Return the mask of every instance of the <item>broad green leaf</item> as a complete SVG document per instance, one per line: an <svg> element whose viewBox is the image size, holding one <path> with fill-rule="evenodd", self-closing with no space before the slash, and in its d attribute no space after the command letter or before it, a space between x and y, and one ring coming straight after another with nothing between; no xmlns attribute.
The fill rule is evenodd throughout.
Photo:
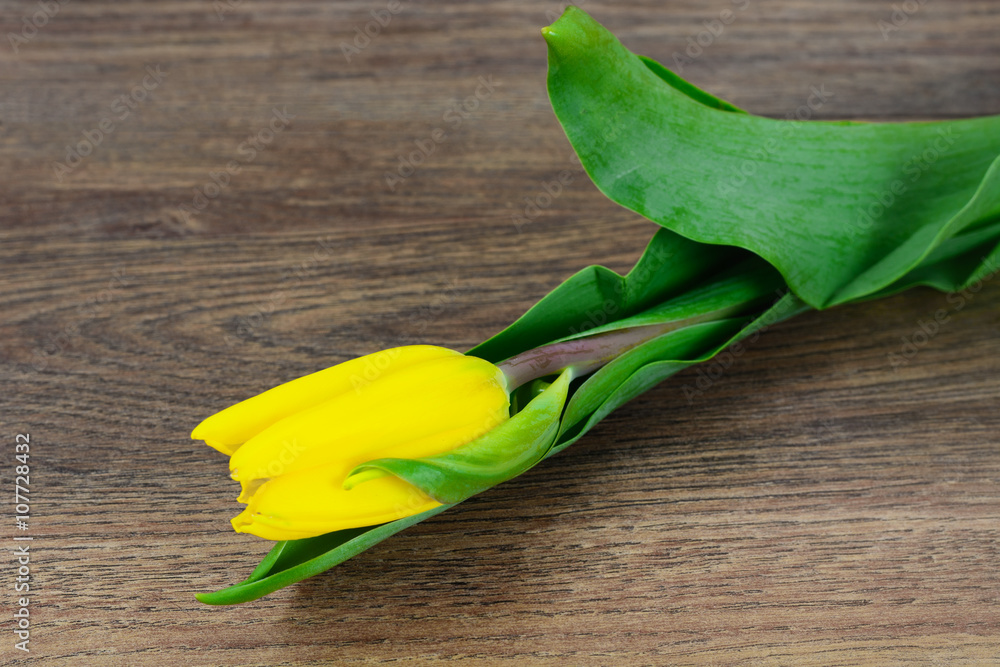
<svg viewBox="0 0 1000 667"><path fill-rule="evenodd" d="M862 298L890 287L913 272L941 245L965 230L984 228L1000 220L1000 116L942 122L889 123L803 122L770 119L739 112L627 50L613 35L578 8L570 7L557 22L543 32L549 47L549 92L555 113L593 182L612 200L693 241L748 249L768 261L783 275L790 288L810 306L821 308ZM945 289L960 289L964 282L945 282Z"/></svg>

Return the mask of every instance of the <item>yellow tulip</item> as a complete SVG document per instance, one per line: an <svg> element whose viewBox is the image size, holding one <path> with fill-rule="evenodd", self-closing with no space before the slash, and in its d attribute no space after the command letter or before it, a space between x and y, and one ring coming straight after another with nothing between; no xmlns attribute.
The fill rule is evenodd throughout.
<svg viewBox="0 0 1000 667"><path fill-rule="evenodd" d="M235 530L274 540L301 539L339 530L379 524L423 512L438 506L438 502L407 482L390 475L366 479L345 490L344 481L356 466L381 457L418 458L440 454L472 441L499 425L509 417L509 400L505 375L490 362L436 346L403 346L364 356L286 383L215 414L196 427L191 436L230 456L231 477L243 486L238 500L248 507L231 521Z"/></svg>

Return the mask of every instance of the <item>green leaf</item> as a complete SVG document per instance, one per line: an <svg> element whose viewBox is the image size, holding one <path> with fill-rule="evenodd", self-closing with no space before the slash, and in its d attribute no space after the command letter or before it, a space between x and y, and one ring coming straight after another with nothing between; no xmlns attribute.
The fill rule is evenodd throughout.
<svg viewBox="0 0 1000 667"><path fill-rule="evenodd" d="M799 298L817 309L864 298L901 283L914 285L913 274L943 244L966 231L984 229L1000 221L1000 116L953 121L910 123L807 122L775 120L739 112L650 61L631 53L609 32L578 8L570 7L544 34L549 46L548 89L555 113L593 182L612 200L693 241L744 248L772 263ZM964 288L970 276L980 275L999 244L995 233L981 247L970 272L953 271L971 258L958 255L920 281L951 290Z"/></svg>
<svg viewBox="0 0 1000 667"><path fill-rule="evenodd" d="M729 102L716 97L696 87L659 63L647 57L639 56L640 60L655 74L669 85L675 88L696 101L708 107L726 111L746 113L741 109L737 108Z"/></svg>
<svg viewBox="0 0 1000 667"><path fill-rule="evenodd" d="M606 325L566 337L560 340L570 340L600 333L705 318L717 320L744 314L756 313L770 305L787 291L787 287L777 272L765 262L755 257L749 257L742 262L713 276L705 277L700 284L677 296L666 300L634 315L614 320Z"/></svg>
<svg viewBox="0 0 1000 667"><path fill-rule="evenodd" d="M809 310L809 306L789 292L747 323L746 318L723 320L699 324L672 332L652 340L625 353L590 376L574 393L566 410L559 436L548 456L557 453L574 442L614 410L672 375L693 365L703 363L728 348L738 351L740 341L748 340L752 343L766 328Z"/></svg>
<svg viewBox="0 0 1000 667"><path fill-rule="evenodd" d="M611 321L559 339L568 340L588 335L638 327L649 327L712 315L712 320L684 327L653 339L627 352L599 370L574 389L561 424L556 445L550 454L557 452L578 438L611 412L635 396L635 386L649 387L654 376L662 379L691 365L707 360L732 343L778 321L809 308L789 293L778 273L764 261L747 253L733 254L731 249L701 245L701 249L715 253L729 261L713 261L701 256L702 267L699 282L676 296L664 299L662 290L651 296L643 293L643 289L657 289L656 280L639 281L636 277L644 274L642 267L652 257L661 256L663 243L675 243L679 237L662 229L654 237L639 263L621 282L618 291L647 308L629 317L627 308L607 308L603 311ZM536 311L533 319L523 318L499 335L510 341L538 339L541 334L533 326L546 327L545 313ZM543 302L556 302L565 284L552 292ZM741 258L732 268L725 268Z"/></svg>
<svg viewBox="0 0 1000 667"><path fill-rule="evenodd" d="M278 542L248 579L236 585L210 593L196 594L197 599L204 603L214 605L229 605L252 601L277 590L323 572L343 562L408 527L449 509L452 505L442 505L423 513L378 526L340 531L302 540Z"/></svg>
<svg viewBox="0 0 1000 667"><path fill-rule="evenodd" d="M722 267L750 256L747 252L731 248L719 248L693 242L665 229L657 232L632 270L624 277L604 267L592 266L582 270L557 287L506 329L467 352L495 363L532 348L579 333L634 314L665 300L681 294L719 271Z"/></svg>
<svg viewBox="0 0 1000 667"><path fill-rule="evenodd" d="M1000 269L1000 249L995 240L1000 233L1000 222L952 238L938 246L920 265L889 287L865 298L879 298L918 286L928 286L944 291L960 291Z"/></svg>
<svg viewBox="0 0 1000 667"><path fill-rule="evenodd" d="M530 402L524 409L480 438L443 454L417 459L385 458L367 462L354 469L350 475L373 469L392 474L412 484L440 502L454 504L525 472L541 460L553 444L560 427L560 417L566 402L572 372L568 368L544 391Z"/></svg>
<svg viewBox="0 0 1000 667"><path fill-rule="evenodd" d="M746 321L737 318L698 324L665 334L631 350L608 364L589 377L574 393L562 422L559 439L561 446L571 437L577 438L631 397L620 401L613 400L630 377L644 366L657 361L672 360L676 363L678 371L688 366L712 347L731 337L742 328Z"/></svg>

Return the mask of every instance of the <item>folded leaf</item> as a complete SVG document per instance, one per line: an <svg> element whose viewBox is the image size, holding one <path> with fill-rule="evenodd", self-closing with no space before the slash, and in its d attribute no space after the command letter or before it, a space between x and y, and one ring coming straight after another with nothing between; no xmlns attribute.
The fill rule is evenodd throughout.
<svg viewBox="0 0 1000 667"><path fill-rule="evenodd" d="M663 67L629 52L613 35L578 8L570 7L554 25L543 31L549 46L548 89L555 113L593 182L612 200L689 239L705 243L745 248L768 261L783 275L790 288L809 305L820 308L864 298L904 280L950 238L1000 222L1000 116L942 122L897 123L807 122L768 119L741 112L668 73ZM998 236L992 234L971 272L945 280L940 270L932 284L958 290L998 251ZM964 256L953 260L954 267L970 260Z"/></svg>
<svg viewBox="0 0 1000 667"><path fill-rule="evenodd" d="M475 441L439 455L414 459L386 458L373 460L357 467L351 474L373 469L393 474L414 485L439 502L454 504L522 473L540 461L552 446L560 427L560 421L572 377L572 370L566 370L546 389L513 417Z"/></svg>
<svg viewBox="0 0 1000 667"><path fill-rule="evenodd" d="M611 412L671 376L693 365L708 361L724 350L746 339L754 339L764 329L809 310L807 305L791 293L787 293L750 321L732 319L700 324L673 332L652 340L627 352L592 375L575 391L567 407L559 437L547 456L557 453L577 440Z"/></svg>
<svg viewBox="0 0 1000 667"><path fill-rule="evenodd" d="M565 281L504 330L470 350L468 354L496 363L532 348L579 333L587 333L595 328L634 314L683 293L715 274L723 267L750 257L749 253L738 249L714 247L688 240L666 229L661 229L655 234L633 269L624 277L602 266L587 267Z"/></svg>

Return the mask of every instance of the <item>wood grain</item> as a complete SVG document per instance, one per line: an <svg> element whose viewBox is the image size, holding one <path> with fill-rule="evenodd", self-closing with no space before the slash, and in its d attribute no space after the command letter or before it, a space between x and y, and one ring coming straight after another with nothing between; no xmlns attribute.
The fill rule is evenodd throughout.
<svg viewBox="0 0 1000 667"><path fill-rule="evenodd" d="M653 226L605 200L581 173L519 229L511 219L574 163L544 94L545 50L537 30L560 5L520 1L407 3L349 63L343 49L388 2L67 2L27 42L11 41L40 8L35 2L0 2L0 195L0 358L5 492L13 485L15 434L31 434L31 654L16 651L8 629L0 650L4 664L91 665L566 664L1000 665L1000 413L1000 280L955 298L920 289L891 299L806 315L776 327L727 368L692 369L628 404L566 453L377 547L329 573L242 607L208 608L192 596L242 579L268 547L228 529L237 505L224 458L187 438L192 426L213 411L288 379L379 348L421 341L466 349L503 327L561 280L591 262L623 270L637 258ZM755 112L780 118L804 105L814 85L833 93L812 117L904 120L1000 114L1000 6L988 0L896 4L919 9L895 18L892 2L773 0L606 3L582 4L635 50L671 64L722 10L736 8L736 18L682 70L692 81ZM447 136L392 190L385 178L439 127ZM90 153L60 178L56 163L90 140ZM456 125L453 104L472 104L483 77L494 85ZM15 564L5 557L1 582L12 614ZM13 551L13 515L3 519L5 551ZM232 160L240 167L217 192L212 186ZM265 143L275 109L289 119ZM942 309L947 319L929 336L922 329ZM244 142L260 135L252 159Z"/></svg>

